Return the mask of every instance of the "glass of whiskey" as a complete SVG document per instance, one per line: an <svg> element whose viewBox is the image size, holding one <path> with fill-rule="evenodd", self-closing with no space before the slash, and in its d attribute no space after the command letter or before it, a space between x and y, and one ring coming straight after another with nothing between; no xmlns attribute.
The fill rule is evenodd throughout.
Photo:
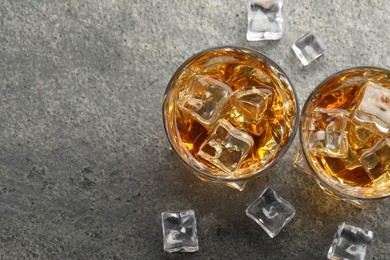
<svg viewBox="0 0 390 260"><path fill-rule="evenodd" d="M282 156L290 145L297 129L297 109L296 95L289 79L280 67L266 56L254 50L240 47L219 47L202 51L189 58L176 72L170 81L166 90L163 102L163 118L165 130L172 147L187 167L202 180L222 183L242 191L248 179L266 171Z"/></svg>
<svg viewBox="0 0 390 260"><path fill-rule="evenodd" d="M390 196L390 70L372 67L357 67L335 73L318 85L308 98L302 110L299 129L301 148L297 155L295 166L300 169L313 174L322 189L334 198L347 200L358 206L363 206L365 201L372 199L378 199Z"/></svg>

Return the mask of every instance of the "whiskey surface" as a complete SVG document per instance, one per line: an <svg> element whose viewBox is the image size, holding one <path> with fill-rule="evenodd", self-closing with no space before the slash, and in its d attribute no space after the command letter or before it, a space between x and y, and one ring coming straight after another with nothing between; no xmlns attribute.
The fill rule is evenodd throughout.
<svg viewBox="0 0 390 260"><path fill-rule="evenodd" d="M206 52L189 61L171 84L171 91L167 97L167 108L165 109L166 127L168 134L172 136L171 140L183 158L209 174L222 177L235 178L250 176L269 165L287 143L293 134L297 109L293 91L287 79L281 71L265 62L264 58L250 52L232 48L226 48Z"/></svg>
<svg viewBox="0 0 390 260"><path fill-rule="evenodd" d="M367 68L359 68L343 72L335 77L322 84L313 97L302 117L302 124L303 146L316 171L324 178L329 178L335 182L359 188L374 188L379 192L387 194L390 192L390 88L390 73L381 69ZM376 192L372 190L368 192Z"/></svg>

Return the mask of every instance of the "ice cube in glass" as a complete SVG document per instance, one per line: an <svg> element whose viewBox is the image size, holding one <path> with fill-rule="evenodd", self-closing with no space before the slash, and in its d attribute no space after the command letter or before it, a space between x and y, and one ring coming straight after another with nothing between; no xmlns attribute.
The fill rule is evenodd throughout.
<svg viewBox="0 0 390 260"><path fill-rule="evenodd" d="M390 171L390 166L388 162L390 161L390 138L385 138L380 140L371 148L365 151L362 155L360 160L362 165L369 175L372 180L376 180L380 178L384 178L387 180L389 179Z"/></svg>
<svg viewBox="0 0 390 260"><path fill-rule="evenodd" d="M196 220L195 215L193 210L185 210L183 211L175 211L163 212L162 216L163 238L164 250L171 253L174 252L194 252L199 250L198 243L197 235Z"/></svg>
<svg viewBox="0 0 390 260"><path fill-rule="evenodd" d="M190 85L188 94L182 96L178 101L178 105L181 110L189 114L200 123L207 128L211 126L217 121L222 109L228 100L232 91L231 91L230 87L221 81L213 78L202 75L194 75L191 79L189 85Z"/></svg>
<svg viewBox="0 0 390 260"><path fill-rule="evenodd" d="M234 92L230 100L231 108L229 120L237 128L253 134L257 137L263 133L263 130L267 128L263 119L264 117L263 115L266 110L271 103L272 105L272 98L273 92L267 88L255 87L247 87Z"/></svg>
<svg viewBox="0 0 390 260"><path fill-rule="evenodd" d="M287 223L291 221L295 214L295 209L291 204L280 197L277 194L272 188L268 187L263 192L246 210L246 215L252 219L264 229L271 238L274 238L282 229Z"/></svg>
<svg viewBox="0 0 390 260"><path fill-rule="evenodd" d="M389 133L390 125L390 88L379 85L369 81L362 87L364 88L363 92L362 97L358 103L354 112L354 121L361 125L364 124L369 128L376 134L385 135Z"/></svg>
<svg viewBox="0 0 390 260"><path fill-rule="evenodd" d="M336 109L316 108L312 113L311 121L308 121L309 127L308 142L310 151L314 154L327 156L335 158L345 158L348 154L348 142L346 128L349 119L348 118L349 114L346 110L340 109Z"/></svg>
<svg viewBox="0 0 390 260"><path fill-rule="evenodd" d="M241 164L251 149L254 143L252 136L243 131L237 129L228 121L222 118L217 124L214 131L205 141L200 147L198 155L231 176L235 176L235 175Z"/></svg>

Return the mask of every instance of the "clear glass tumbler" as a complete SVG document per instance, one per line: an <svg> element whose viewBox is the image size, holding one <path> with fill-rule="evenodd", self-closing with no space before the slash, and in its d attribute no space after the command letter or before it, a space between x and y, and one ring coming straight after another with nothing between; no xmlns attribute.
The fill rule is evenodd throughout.
<svg viewBox="0 0 390 260"><path fill-rule="evenodd" d="M202 180L223 183L229 186L240 190L244 188L247 179L266 171L282 156L290 145L297 128L297 109L296 95L288 78L281 68L274 62L264 55L254 50L240 47L218 47L199 52L186 61L174 74L167 87L163 102L163 118L166 134L174 150L189 169Z"/></svg>
<svg viewBox="0 0 390 260"><path fill-rule="evenodd" d="M302 110L299 129L301 149L298 153L295 163L296 167L315 176L321 188L328 194L337 199L347 200L358 206L363 206L365 201L389 197L390 193L390 70L372 67L357 67L338 72L332 75L319 84L308 98Z"/></svg>

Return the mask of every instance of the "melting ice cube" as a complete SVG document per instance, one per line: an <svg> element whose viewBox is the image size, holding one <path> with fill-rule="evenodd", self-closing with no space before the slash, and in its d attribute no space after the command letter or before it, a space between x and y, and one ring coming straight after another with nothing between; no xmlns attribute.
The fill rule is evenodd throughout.
<svg viewBox="0 0 390 260"><path fill-rule="evenodd" d="M270 89L264 88L248 87L243 90L237 91L233 94L230 100L231 102L231 107L230 116L229 120L234 124L236 128L249 132L255 135L261 135L266 127L263 119L263 115L265 111L268 107L272 100L273 93Z"/></svg>
<svg viewBox="0 0 390 260"><path fill-rule="evenodd" d="M289 203L281 198L276 193L272 188L268 187L263 192L246 210L246 215L252 219L264 229L271 238L274 238L289 221L293 218L295 214L295 210L293 206Z"/></svg>
<svg viewBox="0 0 390 260"><path fill-rule="evenodd" d="M354 122L360 125L366 125L365 129L368 128L375 133L385 135L389 133L390 125L390 87L381 86L369 81L364 85L364 91L361 99L357 105L354 111Z"/></svg>
<svg viewBox="0 0 390 260"><path fill-rule="evenodd" d="M350 146L356 151L362 151L366 149L370 148L376 143L378 139L382 138L381 132L377 130L375 126L371 125L371 127L367 124L366 123L362 123L353 118L352 118L350 127L349 128L349 132L348 137L350 141L349 142Z"/></svg>
<svg viewBox="0 0 390 260"><path fill-rule="evenodd" d="M191 115L196 120L207 128L209 128L217 121L221 111L228 100L232 91L228 85L218 80L202 75L195 75L190 81L189 86L190 90L188 95L185 95L178 100L178 105L181 110Z"/></svg>
<svg viewBox="0 0 390 260"><path fill-rule="evenodd" d="M254 68L253 66L245 65L238 65L233 68L231 75L227 80L227 84L234 90L237 90L244 87L255 87L253 86L259 87L273 85L274 83L273 78L268 74L269 72L265 69Z"/></svg>
<svg viewBox="0 0 390 260"><path fill-rule="evenodd" d="M264 88L250 87L242 91L235 92L231 99L232 104L241 112L251 118L256 120L260 120L263 116L263 114L268 105L268 103L273 94L271 90Z"/></svg>
<svg viewBox="0 0 390 260"><path fill-rule="evenodd" d="M312 113L309 129L308 140L309 148L312 153L319 155L337 158L345 158L348 154L348 143L347 134L345 130L349 119L348 118L349 114L346 110L340 109L334 109L316 108ZM325 130L321 129L325 128Z"/></svg>
<svg viewBox="0 0 390 260"><path fill-rule="evenodd" d="M356 168L361 167L360 160L357 154L357 152L349 147L348 150L347 156L344 158L343 159L344 164L346 169L351 170L355 169Z"/></svg>
<svg viewBox="0 0 390 260"><path fill-rule="evenodd" d="M348 260L364 260L366 254L367 248L373 238L373 231L366 231L362 229L348 224L343 223L338 227L338 231L336 233L331 246L328 252L328 259L335 260L345 259Z"/></svg>
<svg viewBox="0 0 390 260"><path fill-rule="evenodd" d="M213 132L205 141L201 146L198 153L200 157L208 161L228 174L234 177L237 170L240 166L243 160L250 151L254 143L253 138L248 134L235 128L231 123L224 119L221 119L216 126Z"/></svg>
<svg viewBox="0 0 390 260"><path fill-rule="evenodd" d="M198 244L195 215L193 210L184 210L186 211L163 212L162 215L163 239L164 243L164 250L171 253L180 251L185 252L194 252L199 250Z"/></svg>
<svg viewBox="0 0 390 260"><path fill-rule="evenodd" d="M388 180L390 173L390 138L383 138L376 143L372 148L367 150L362 154L361 159L362 166L363 166L369 175L372 180L375 180L383 176L387 176Z"/></svg>
<svg viewBox="0 0 390 260"><path fill-rule="evenodd" d="M283 21L282 12L283 0L250 0L247 4L247 12L248 24L246 37L248 41L272 40L276 40L281 38L283 34Z"/></svg>

